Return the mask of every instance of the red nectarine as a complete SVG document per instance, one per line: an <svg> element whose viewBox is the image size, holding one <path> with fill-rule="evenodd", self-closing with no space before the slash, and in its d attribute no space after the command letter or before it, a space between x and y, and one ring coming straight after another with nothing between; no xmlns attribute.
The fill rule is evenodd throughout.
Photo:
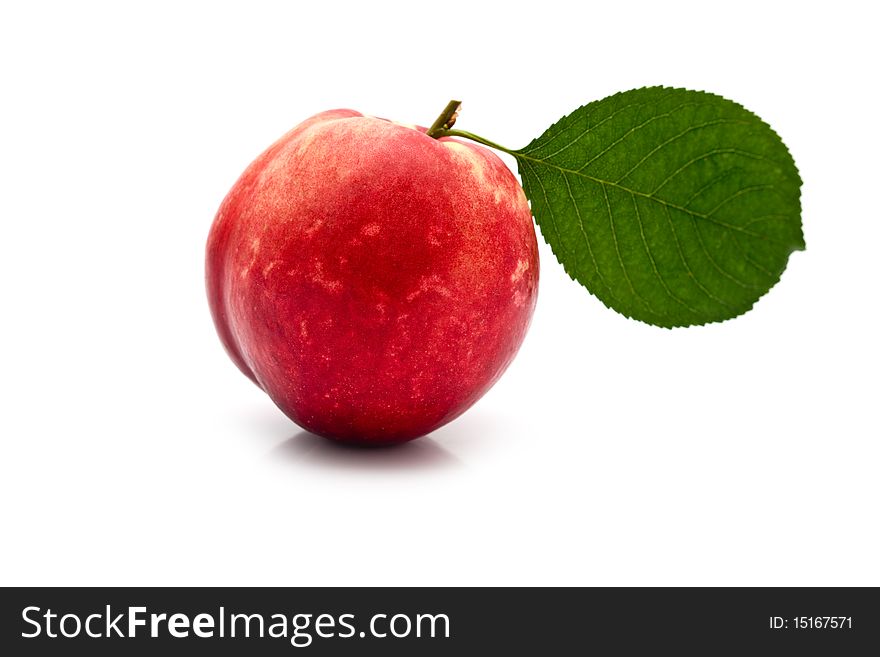
<svg viewBox="0 0 880 657"><path fill-rule="evenodd" d="M334 110L315 115L282 137L249 166L220 205L207 243L207 293L216 328L232 360L297 424L324 437L367 444L400 442L426 434L459 416L487 391L509 365L524 338L536 302L539 257L528 201L513 174L494 153L476 144L426 136L425 129L366 116L350 110Z"/></svg>

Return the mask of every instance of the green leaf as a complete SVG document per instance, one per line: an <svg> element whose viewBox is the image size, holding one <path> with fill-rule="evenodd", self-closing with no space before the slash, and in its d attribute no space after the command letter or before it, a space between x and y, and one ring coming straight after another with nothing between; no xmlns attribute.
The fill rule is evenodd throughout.
<svg viewBox="0 0 880 657"><path fill-rule="evenodd" d="M522 150L509 152L516 157L523 185L541 232L568 274L613 309L629 317L658 326L673 327L722 321L744 313L779 280L792 251L805 248L800 219L800 177L786 146L769 126L738 104L709 93L657 87L627 91L587 105L560 120Z"/></svg>

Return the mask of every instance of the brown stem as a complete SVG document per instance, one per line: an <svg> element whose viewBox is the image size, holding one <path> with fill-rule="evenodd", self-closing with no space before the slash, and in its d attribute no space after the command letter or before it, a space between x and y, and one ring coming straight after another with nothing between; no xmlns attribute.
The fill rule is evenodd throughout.
<svg viewBox="0 0 880 657"><path fill-rule="evenodd" d="M438 138L442 131L450 129L454 124L461 106L461 101L455 100L451 100L447 105L443 111L437 118L426 133L428 137Z"/></svg>

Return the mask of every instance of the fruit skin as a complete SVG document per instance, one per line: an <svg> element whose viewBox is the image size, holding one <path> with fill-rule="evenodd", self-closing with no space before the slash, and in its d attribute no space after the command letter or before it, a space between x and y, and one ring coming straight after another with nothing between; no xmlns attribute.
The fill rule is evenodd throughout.
<svg viewBox="0 0 880 657"><path fill-rule="evenodd" d="M526 196L510 171L494 153L476 144L428 137L422 127L408 126L342 109L324 112L304 121L273 144L248 167L220 205L209 235L206 256L207 296L217 331L232 360L297 424L318 435L349 442L373 445L401 442L429 433L463 413L494 384L513 359L527 331L536 302L539 264L535 233Z"/></svg>

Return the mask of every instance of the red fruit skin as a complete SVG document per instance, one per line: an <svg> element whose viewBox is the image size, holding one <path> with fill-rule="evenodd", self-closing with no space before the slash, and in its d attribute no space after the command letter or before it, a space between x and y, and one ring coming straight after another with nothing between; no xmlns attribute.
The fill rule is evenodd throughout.
<svg viewBox="0 0 880 657"><path fill-rule="evenodd" d="M401 442L427 434L462 414L494 384L513 359L526 333L536 302L539 266L536 239L527 199L511 171L491 151L474 144L427 137L424 129L365 116L350 110L334 110L315 115L283 136L249 166L221 204L209 234L206 258L207 293L216 328L231 359L297 424L314 433L337 440L373 445Z"/></svg>

